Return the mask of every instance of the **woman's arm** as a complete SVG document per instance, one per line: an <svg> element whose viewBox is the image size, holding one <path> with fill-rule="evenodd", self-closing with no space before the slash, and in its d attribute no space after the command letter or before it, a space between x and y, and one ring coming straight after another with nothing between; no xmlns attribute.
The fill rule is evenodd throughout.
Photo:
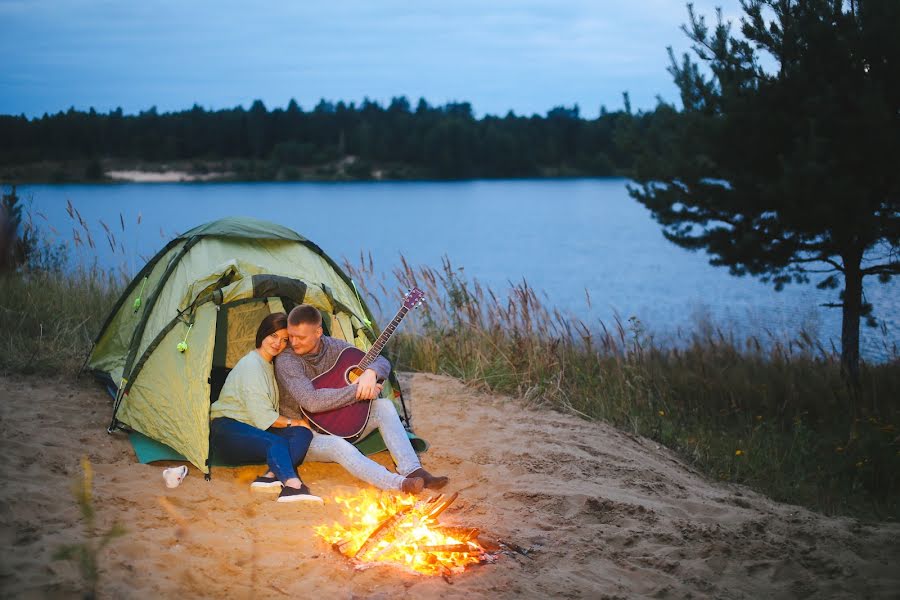
<svg viewBox="0 0 900 600"><path fill-rule="evenodd" d="M272 423L271 427L279 428L294 427L304 427L309 429L310 427L306 419L299 418L291 418L279 415L277 419Z"/></svg>

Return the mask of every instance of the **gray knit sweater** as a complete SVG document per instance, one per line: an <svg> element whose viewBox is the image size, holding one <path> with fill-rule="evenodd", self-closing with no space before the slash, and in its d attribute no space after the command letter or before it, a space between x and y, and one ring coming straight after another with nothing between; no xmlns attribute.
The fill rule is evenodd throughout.
<svg viewBox="0 0 900 600"><path fill-rule="evenodd" d="M322 347L319 352L314 354L296 355L289 346L275 358L275 375L280 393L280 413L290 418L301 418L300 406L309 412L316 413L348 405L355 401L356 383L343 388L316 390L311 380L329 370L336 362L342 350L352 345L346 342L326 336L321 336ZM387 379L392 365L385 357L379 355L368 368L375 370L378 380Z"/></svg>

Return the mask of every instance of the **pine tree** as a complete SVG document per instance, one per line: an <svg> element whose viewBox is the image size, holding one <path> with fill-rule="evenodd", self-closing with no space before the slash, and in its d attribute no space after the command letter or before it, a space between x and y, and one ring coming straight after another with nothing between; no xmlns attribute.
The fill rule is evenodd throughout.
<svg viewBox="0 0 900 600"><path fill-rule="evenodd" d="M859 384L859 329L862 316L874 322L863 292L863 279L874 275L883 283L900 272L900 33L900 1L888 0L741 0L740 36L732 35L730 22L724 22L720 11L714 29L688 5L689 24L682 28L694 45L679 63L669 48L670 72L682 95L683 110L663 104L643 119L631 139L638 154L634 176L639 185L629 192L651 210L667 238L686 249L706 249L713 265L727 266L732 274L756 276L780 289L789 282L807 282L814 276L820 288L844 287L835 306L842 308L841 365L850 383Z"/></svg>

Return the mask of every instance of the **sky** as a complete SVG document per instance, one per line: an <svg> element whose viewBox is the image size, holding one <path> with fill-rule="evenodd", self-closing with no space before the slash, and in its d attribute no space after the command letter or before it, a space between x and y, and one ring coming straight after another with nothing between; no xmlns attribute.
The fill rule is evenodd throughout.
<svg viewBox="0 0 900 600"><path fill-rule="evenodd" d="M129 115L154 106L161 112L187 109L196 104L208 109L231 108L261 99L269 109L285 107L292 97L307 111L320 100L359 102L365 98L387 104L394 96L406 96L414 104L421 97L433 105L470 101L477 115L544 114L553 107L579 105L583 117L596 117L602 105L611 110L621 109L626 90L635 109L653 109L658 98L677 103L678 93L667 71L667 45L679 55L691 46L680 27L687 19L686 3L679 0L540 0L455 0L451 2L380 0L286 0L268 3L199 0L175 1L0 0L0 113L36 117L70 108L106 112L120 106ZM738 0L693 0L695 10L715 23L715 7L722 6L726 19L738 20Z"/></svg>

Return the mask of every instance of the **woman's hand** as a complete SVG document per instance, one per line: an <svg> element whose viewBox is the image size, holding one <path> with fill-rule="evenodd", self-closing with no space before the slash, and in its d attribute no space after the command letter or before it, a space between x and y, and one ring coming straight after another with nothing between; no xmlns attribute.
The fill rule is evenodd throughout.
<svg viewBox="0 0 900 600"><path fill-rule="evenodd" d="M277 428L298 427L304 427L310 430L310 426L305 418L290 418L280 415L272 425Z"/></svg>

